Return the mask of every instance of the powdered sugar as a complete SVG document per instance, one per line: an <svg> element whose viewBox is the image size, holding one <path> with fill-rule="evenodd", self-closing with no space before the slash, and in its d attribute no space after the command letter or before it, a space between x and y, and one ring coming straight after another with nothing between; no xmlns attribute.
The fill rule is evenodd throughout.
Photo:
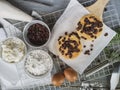
<svg viewBox="0 0 120 90"><path fill-rule="evenodd" d="M6 61L11 63L14 62L20 62L18 61L22 60L23 56L24 58L25 52L25 44L22 42L23 41L17 38L10 38L6 40L5 40L2 45L1 48L2 46L2 58Z"/></svg>
<svg viewBox="0 0 120 90"><path fill-rule="evenodd" d="M26 71L33 75L38 76L44 75L45 74L49 72L52 66L52 60L50 56L45 52L41 50L33 50L35 51L31 51L28 55L26 59L25 66Z"/></svg>

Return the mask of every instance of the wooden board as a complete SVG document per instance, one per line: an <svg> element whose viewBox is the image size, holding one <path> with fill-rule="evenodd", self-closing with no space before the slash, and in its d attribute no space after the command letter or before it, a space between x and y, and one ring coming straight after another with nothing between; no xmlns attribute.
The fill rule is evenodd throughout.
<svg viewBox="0 0 120 90"><path fill-rule="evenodd" d="M106 5L109 1L110 0L97 0L93 5L86 7L87 10L94 14L102 19L103 12Z"/></svg>

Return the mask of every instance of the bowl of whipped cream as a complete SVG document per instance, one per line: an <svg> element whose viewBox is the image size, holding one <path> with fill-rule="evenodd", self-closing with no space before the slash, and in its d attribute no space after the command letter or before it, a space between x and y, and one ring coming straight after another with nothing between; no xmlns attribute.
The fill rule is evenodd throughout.
<svg viewBox="0 0 120 90"><path fill-rule="evenodd" d="M27 74L29 76L33 78L39 78L37 79L41 78L46 77L51 71L53 67L53 62L51 57L46 51L42 50L33 50L29 52L26 56L24 66L25 71Z"/></svg>
<svg viewBox="0 0 120 90"><path fill-rule="evenodd" d="M0 47L0 56L5 62L12 63L16 63L24 59L24 58L26 54L27 50L25 43L20 39L16 37L10 37L1 42Z"/></svg>

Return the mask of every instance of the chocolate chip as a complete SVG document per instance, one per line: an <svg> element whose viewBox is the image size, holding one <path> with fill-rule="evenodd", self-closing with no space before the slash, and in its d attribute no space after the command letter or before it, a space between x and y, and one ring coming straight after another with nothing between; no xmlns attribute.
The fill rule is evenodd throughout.
<svg viewBox="0 0 120 90"><path fill-rule="evenodd" d="M75 35L79 40L80 38L79 36L78 33L74 32L73 31L70 35L71 38L71 35Z"/></svg>
<svg viewBox="0 0 120 90"><path fill-rule="evenodd" d="M64 37L62 40L62 42L64 42L66 38Z"/></svg>
<svg viewBox="0 0 120 90"><path fill-rule="evenodd" d="M90 46L93 47L95 45L91 44Z"/></svg>
<svg viewBox="0 0 120 90"><path fill-rule="evenodd" d="M85 48L86 48L86 45L82 46Z"/></svg>
<svg viewBox="0 0 120 90"><path fill-rule="evenodd" d="M89 55L90 55L90 52L91 51L87 50L83 53Z"/></svg>
<svg viewBox="0 0 120 90"><path fill-rule="evenodd" d="M45 44L49 37L49 33L48 29L44 26L40 24L37 23L32 25L28 28L28 31L27 36L30 42L35 45L41 45Z"/></svg>
<svg viewBox="0 0 120 90"><path fill-rule="evenodd" d="M98 36L94 36L95 40L97 37Z"/></svg>
<svg viewBox="0 0 120 90"><path fill-rule="evenodd" d="M94 35L89 36L92 38L94 38Z"/></svg>
<svg viewBox="0 0 120 90"><path fill-rule="evenodd" d="M108 33L105 33L104 36L108 36Z"/></svg>
<svg viewBox="0 0 120 90"><path fill-rule="evenodd" d="M99 31L100 33L102 30L102 28L100 28Z"/></svg>
<svg viewBox="0 0 120 90"><path fill-rule="evenodd" d="M78 27L75 29L80 30L82 27L82 25L79 21L78 23Z"/></svg>
<svg viewBox="0 0 120 90"><path fill-rule="evenodd" d="M65 56L69 55L67 54L66 52Z"/></svg>
<svg viewBox="0 0 120 90"><path fill-rule="evenodd" d="M90 24L90 22L88 18L85 18L84 21L86 24Z"/></svg>
<svg viewBox="0 0 120 90"><path fill-rule="evenodd" d="M94 29L93 32L95 34L97 34L98 30L97 32L97 29Z"/></svg>
<svg viewBox="0 0 120 90"><path fill-rule="evenodd" d="M64 51L63 50L61 51L62 55L64 55Z"/></svg>
<svg viewBox="0 0 120 90"><path fill-rule="evenodd" d="M65 36L66 35L69 33L65 32Z"/></svg>
<svg viewBox="0 0 120 90"><path fill-rule="evenodd" d="M95 16L90 16L90 18L95 18Z"/></svg>
<svg viewBox="0 0 120 90"><path fill-rule="evenodd" d="M100 21L98 24L98 27L102 27L103 25L102 21L101 23Z"/></svg>
<svg viewBox="0 0 120 90"><path fill-rule="evenodd" d="M88 39L83 36L80 37L86 40Z"/></svg>
<svg viewBox="0 0 120 90"><path fill-rule="evenodd" d="M59 41L59 46L61 43L61 41Z"/></svg>
<svg viewBox="0 0 120 90"><path fill-rule="evenodd" d="M89 49L92 51L93 49L94 48Z"/></svg>
<svg viewBox="0 0 120 90"><path fill-rule="evenodd" d="M58 42L62 37L61 35L58 39Z"/></svg>
<svg viewBox="0 0 120 90"><path fill-rule="evenodd" d="M62 39L62 43L63 42L66 40Z"/></svg>
<svg viewBox="0 0 120 90"><path fill-rule="evenodd" d="M75 29L78 31L82 28L79 26Z"/></svg>
<svg viewBox="0 0 120 90"><path fill-rule="evenodd" d="M83 33L83 31L80 31L80 33Z"/></svg>
<svg viewBox="0 0 120 90"><path fill-rule="evenodd" d="M94 16L90 16L90 18L96 21L98 21L96 17Z"/></svg>
<svg viewBox="0 0 120 90"><path fill-rule="evenodd" d="M61 48L59 48L59 51L61 51Z"/></svg>
<svg viewBox="0 0 120 90"><path fill-rule="evenodd" d="M72 58L72 54L71 55L70 53L69 58Z"/></svg>
<svg viewBox="0 0 120 90"><path fill-rule="evenodd" d="M91 25L93 28L97 27L97 24L94 22L92 22Z"/></svg>
<svg viewBox="0 0 120 90"><path fill-rule="evenodd" d="M82 25L80 21L76 24L79 25L77 26Z"/></svg>

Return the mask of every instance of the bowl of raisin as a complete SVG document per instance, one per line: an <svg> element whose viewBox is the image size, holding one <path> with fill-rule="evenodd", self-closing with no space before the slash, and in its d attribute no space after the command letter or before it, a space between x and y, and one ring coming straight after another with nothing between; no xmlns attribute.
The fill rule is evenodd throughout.
<svg viewBox="0 0 120 90"><path fill-rule="evenodd" d="M33 20L33 21L28 23L24 28L23 33L23 37L25 41L27 44L28 45L32 47L37 48L43 47L47 45L49 41L51 35L50 30L47 24L46 24L42 21L37 20Z"/></svg>

